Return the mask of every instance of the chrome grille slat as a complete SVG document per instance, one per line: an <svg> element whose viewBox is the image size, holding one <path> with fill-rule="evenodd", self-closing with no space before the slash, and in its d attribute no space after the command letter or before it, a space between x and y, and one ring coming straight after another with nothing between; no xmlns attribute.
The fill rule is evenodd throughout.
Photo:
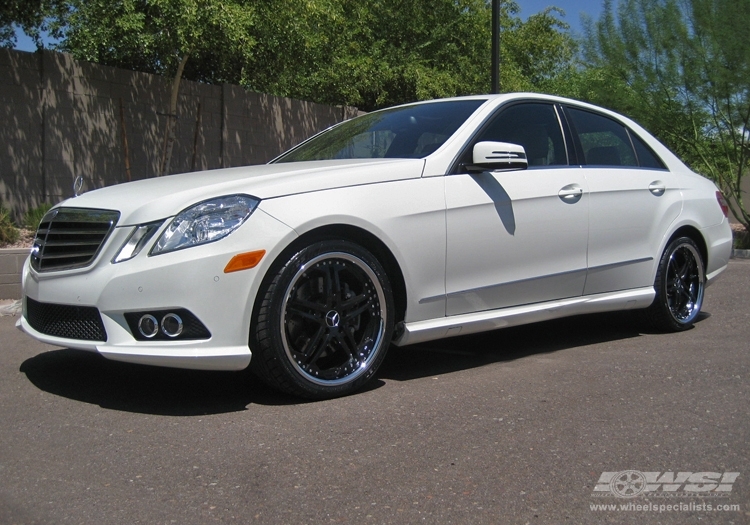
<svg viewBox="0 0 750 525"><path fill-rule="evenodd" d="M89 231L77 230L63 230L49 231L43 233L46 235L51 234L59 236L97 235L100 235L108 230L93 230Z"/></svg>
<svg viewBox="0 0 750 525"><path fill-rule="evenodd" d="M61 254L55 255L49 254L45 255L45 261L49 261L54 259L77 258L82 258L89 259L96 254L97 250L86 252L77 252L74 254Z"/></svg>
<svg viewBox="0 0 750 525"><path fill-rule="evenodd" d="M39 244L46 247L54 247L77 246L85 245L90 246L98 246L101 242L100 240L88 241L83 240L78 242L74 241L61 242L57 241L51 241L47 240L49 241Z"/></svg>
<svg viewBox="0 0 750 525"><path fill-rule="evenodd" d="M86 267L93 262L116 225L120 215L118 211L78 208L58 208L52 210L43 218L37 231L31 256L31 266L39 272L58 271Z"/></svg>

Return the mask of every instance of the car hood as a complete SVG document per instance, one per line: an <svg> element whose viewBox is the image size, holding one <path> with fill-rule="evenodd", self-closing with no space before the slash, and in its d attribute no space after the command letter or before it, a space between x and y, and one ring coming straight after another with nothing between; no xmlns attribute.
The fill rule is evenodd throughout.
<svg viewBox="0 0 750 525"><path fill-rule="evenodd" d="M364 160L342 160L271 164L195 172L148 179L98 189L64 201L59 206L119 210L121 215L118 225L123 226L138 224L159 220L175 215L193 204L215 197L242 193L254 196L262 200L296 194L350 186L386 182L420 177L424 167L424 159L368 159Z"/></svg>

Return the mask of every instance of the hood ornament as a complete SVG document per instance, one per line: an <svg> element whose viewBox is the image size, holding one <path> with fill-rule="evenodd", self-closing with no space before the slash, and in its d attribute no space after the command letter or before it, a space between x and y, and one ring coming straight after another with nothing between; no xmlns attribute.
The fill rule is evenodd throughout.
<svg viewBox="0 0 750 525"><path fill-rule="evenodd" d="M79 196L82 193L81 189L82 190L84 183L84 178L82 175L78 175L74 181L73 185L74 195L75 197Z"/></svg>

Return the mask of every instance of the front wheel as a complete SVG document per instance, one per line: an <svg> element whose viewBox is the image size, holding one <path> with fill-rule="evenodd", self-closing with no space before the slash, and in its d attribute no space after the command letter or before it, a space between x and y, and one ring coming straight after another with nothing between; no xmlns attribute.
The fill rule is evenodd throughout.
<svg viewBox="0 0 750 525"><path fill-rule="evenodd" d="M319 241L297 252L275 274L265 288L251 328L252 369L269 385L285 392L313 399L322 399L346 395L359 389L373 376L386 354L393 331L393 295L386 272L376 258L362 247L347 241Z"/></svg>
<svg viewBox="0 0 750 525"><path fill-rule="evenodd" d="M681 237L671 242L665 250L660 260L654 285L656 296L651 306L645 311L646 317L653 327L661 331L681 331L690 328L700 312L704 296L705 280L704 263L698 247L694 241L687 237Z"/></svg>

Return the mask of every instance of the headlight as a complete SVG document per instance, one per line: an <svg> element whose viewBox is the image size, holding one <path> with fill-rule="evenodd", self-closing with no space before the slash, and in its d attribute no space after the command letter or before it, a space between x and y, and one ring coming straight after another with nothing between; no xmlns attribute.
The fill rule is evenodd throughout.
<svg viewBox="0 0 750 525"><path fill-rule="evenodd" d="M253 197L246 195L233 195L204 201L182 211L176 216L164 231L155 244L150 253L156 255L181 249L213 242L225 237L241 226L257 207L260 201Z"/></svg>

